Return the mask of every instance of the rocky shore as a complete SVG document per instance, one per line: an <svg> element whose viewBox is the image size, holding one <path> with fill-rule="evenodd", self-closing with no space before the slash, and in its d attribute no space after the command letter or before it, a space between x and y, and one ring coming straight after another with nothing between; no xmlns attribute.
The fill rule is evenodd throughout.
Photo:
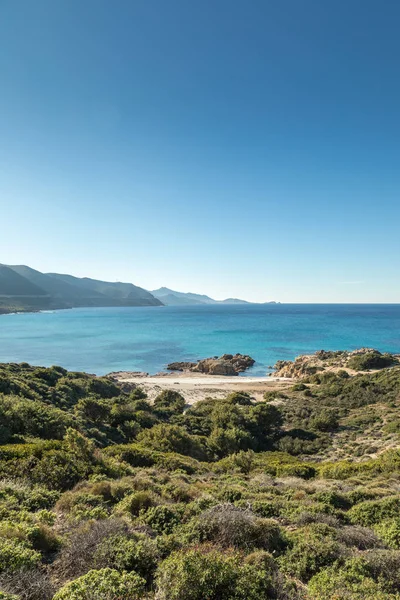
<svg viewBox="0 0 400 600"><path fill-rule="evenodd" d="M248 355L243 355L238 353L234 355L230 354L225 354L219 357L213 357L200 360L196 362L175 362L168 364L167 369L171 371L190 372L207 374L212 375L235 376L245 371L254 365L255 361L253 358Z"/></svg>
<svg viewBox="0 0 400 600"><path fill-rule="evenodd" d="M321 350L311 355L302 355L298 357L293 361L289 361L279 360L274 366L274 372L270 374L274 377L282 378L301 379L320 372L333 371L343 371L350 375L360 372L367 372L371 370L376 370L394 365L399 363L399 356L387 353L383 354L377 350L372 348L363 348L352 351L329 351Z"/></svg>

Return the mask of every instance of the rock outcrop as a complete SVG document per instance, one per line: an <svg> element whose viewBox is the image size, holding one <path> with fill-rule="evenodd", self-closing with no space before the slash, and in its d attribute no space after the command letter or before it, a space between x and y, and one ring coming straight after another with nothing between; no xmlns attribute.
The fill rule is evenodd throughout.
<svg viewBox="0 0 400 600"><path fill-rule="evenodd" d="M187 362L184 361L180 362L174 362L167 365L167 369L169 370L176 371L188 371L192 370L193 367L197 366L197 362Z"/></svg>
<svg viewBox="0 0 400 600"><path fill-rule="evenodd" d="M275 372L269 374L275 377L281 377L299 379L312 375L318 372L343 370L350 374L364 370L366 371L372 368L383 368L394 364L398 364L398 356L387 354L382 354L378 351L370 348L362 348L352 351L329 351L321 350L311 355L303 355L298 357L293 361L289 361L279 360L274 366Z"/></svg>
<svg viewBox="0 0 400 600"><path fill-rule="evenodd" d="M225 354L220 357L215 357L203 359L196 362L177 362L171 363L167 366L168 370L182 371L186 371L202 373L213 375L235 376L253 366L256 361L249 356L240 354Z"/></svg>

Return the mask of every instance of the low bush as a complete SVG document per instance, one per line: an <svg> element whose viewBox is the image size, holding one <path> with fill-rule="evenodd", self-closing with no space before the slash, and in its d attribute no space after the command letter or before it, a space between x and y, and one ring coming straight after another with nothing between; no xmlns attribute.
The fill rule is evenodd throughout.
<svg viewBox="0 0 400 600"><path fill-rule="evenodd" d="M121 533L107 537L100 542L94 554L94 563L97 568L113 567L119 571L134 571L147 580L149 580L156 568L159 554L155 541L143 534L134 532L130 533Z"/></svg>
<svg viewBox="0 0 400 600"><path fill-rule="evenodd" d="M106 568L105 569L93 570L69 583L68 583L55 594L54 600L142 600L145 587L145 581L138 575L134 573L119 573L116 569Z"/></svg>
<svg viewBox="0 0 400 600"><path fill-rule="evenodd" d="M177 505L160 505L149 508L141 517L142 520L150 526L157 534L172 533L181 523L181 521L184 508Z"/></svg>
<svg viewBox="0 0 400 600"><path fill-rule="evenodd" d="M398 362L394 356L388 353L382 354L377 351L372 351L367 353L361 354L357 354L351 357L348 362L348 367L355 370L360 371L364 371L372 369L382 369L390 366Z"/></svg>
<svg viewBox="0 0 400 600"><path fill-rule="evenodd" d="M273 567L263 561L258 561L242 563L240 555L232 553L223 554L213 549L201 548L193 550L175 552L163 562L159 568L156 576L157 592L156 596L158 600L257 600L272 597L273 591Z"/></svg>
<svg viewBox="0 0 400 600"><path fill-rule="evenodd" d="M37 566L41 562L41 557L40 553L30 548L26 542L13 538L10 539L6 538L0 538L0 571L14 571L24 567L28 568Z"/></svg>
<svg viewBox="0 0 400 600"><path fill-rule="evenodd" d="M379 536L385 543L388 547L395 549L400 549L400 517L390 519L382 522L375 527L375 531Z"/></svg>
<svg viewBox="0 0 400 600"><path fill-rule="evenodd" d="M310 479L316 476L316 468L308 464L298 464L284 464L278 466L276 472L277 476L282 477L286 477L293 476L298 477L304 479Z"/></svg>
<svg viewBox="0 0 400 600"><path fill-rule="evenodd" d="M282 569L290 575L306 582L323 568L330 565L345 555L345 548L335 538L337 533L327 525L319 524L307 526L295 532L290 538L291 546L289 549L279 560Z"/></svg>
<svg viewBox="0 0 400 600"><path fill-rule="evenodd" d="M154 406L157 411L165 411L179 414L183 412L186 404L184 397L180 393L173 390L164 390L154 399Z"/></svg>
<svg viewBox="0 0 400 600"><path fill-rule="evenodd" d="M132 516L138 516L141 511L145 511L151 507L156 505L157 501L154 493L147 491L141 490L125 496L115 507L115 514L128 514Z"/></svg>
<svg viewBox="0 0 400 600"><path fill-rule="evenodd" d="M365 526L369 526L377 524L384 520L398 517L400 509L400 496L395 496L373 501L368 501L362 502L354 506L349 510L348 515L349 518L352 523Z"/></svg>
<svg viewBox="0 0 400 600"><path fill-rule="evenodd" d="M360 550L365 550L381 546L382 545L378 537L371 529L359 526L342 526L338 529L337 536L338 541L349 547L355 547ZM380 536L384 539L382 535Z"/></svg>
<svg viewBox="0 0 400 600"><path fill-rule="evenodd" d="M138 435L138 440L144 447L162 452L176 452L183 455L187 455L198 460L205 460L207 456L206 450L198 438L187 433L186 430L179 426L166 424L158 424L150 429L146 429Z"/></svg>
<svg viewBox="0 0 400 600"><path fill-rule="evenodd" d="M386 592L396 594L400 594L400 552L395 550L375 549L364 553L363 558L364 558L369 576L379 583L382 589Z"/></svg>
<svg viewBox="0 0 400 600"><path fill-rule="evenodd" d="M197 540L201 542L213 542L224 548L233 547L247 551L257 548L273 552L280 552L286 547L286 541L277 523L271 520L256 517L251 511L238 508L230 504L223 504L214 506L196 517L189 525L189 529Z"/></svg>
<svg viewBox="0 0 400 600"><path fill-rule="evenodd" d="M320 410L316 415L312 417L309 423L311 429L315 429L322 432L329 432L337 430L339 426L339 421L337 415L334 411L330 410Z"/></svg>
<svg viewBox="0 0 400 600"><path fill-rule="evenodd" d="M387 594L382 588L370 575L367 564L361 557L347 561L343 567L333 566L327 568L321 571L311 579L309 585L310 597L315 600L349 599L354 600L395 600L395 596Z"/></svg>

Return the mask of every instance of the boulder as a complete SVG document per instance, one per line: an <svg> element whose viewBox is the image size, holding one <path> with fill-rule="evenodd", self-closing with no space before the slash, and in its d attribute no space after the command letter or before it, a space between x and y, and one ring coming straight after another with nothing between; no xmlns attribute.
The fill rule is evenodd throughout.
<svg viewBox="0 0 400 600"><path fill-rule="evenodd" d="M197 365L191 371L198 372L205 373L214 375L235 376L239 374L235 369L231 362L218 358L216 359L206 359L199 361Z"/></svg>
<svg viewBox="0 0 400 600"><path fill-rule="evenodd" d="M219 357L215 356L211 358L202 359L195 363L193 362L175 362L168 365L168 370L195 372L216 375L235 376L253 366L255 362L249 355L238 354L225 354Z"/></svg>
<svg viewBox="0 0 400 600"><path fill-rule="evenodd" d="M190 370L198 364L194 362L188 362L182 361L184 362L174 362L167 365L167 369L169 370L176 371L188 371Z"/></svg>

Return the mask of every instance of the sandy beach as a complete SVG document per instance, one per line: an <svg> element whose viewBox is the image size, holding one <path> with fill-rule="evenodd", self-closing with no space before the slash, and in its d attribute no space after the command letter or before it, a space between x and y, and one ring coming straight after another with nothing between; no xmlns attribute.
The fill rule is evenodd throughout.
<svg viewBox="0 0 400 600"><path fill-rule="evenodd" d="M171 374L148 376L129 376L129 374L121 374L116 377L117 381L138 384L146 393L151 401L164 389L174 389L182 394L188 404L193 404L208 397L223 398L231 392L238 391L245 391L249 393L257 400L262 400L266 391L283 390L293 384L293 380L289 378L228 376L216 376L185 372L181 374Z"/></svg>

